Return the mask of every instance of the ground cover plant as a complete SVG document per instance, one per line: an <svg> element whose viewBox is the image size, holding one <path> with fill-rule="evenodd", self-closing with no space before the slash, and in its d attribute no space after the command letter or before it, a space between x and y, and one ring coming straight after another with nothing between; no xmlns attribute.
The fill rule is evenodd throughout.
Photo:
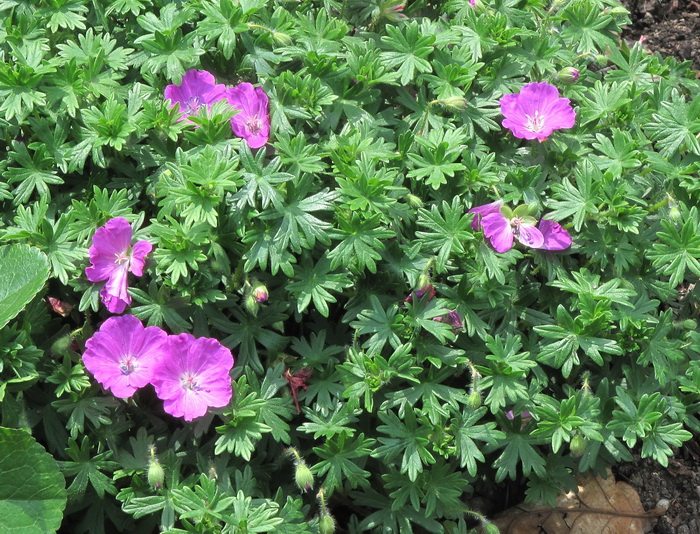
<svg viewBox="0 0 700 534"><path fill-rule="evenodd" d="M526 484L526 499L548 503L561 491L575 489L578 472L599 474L637 451L663 465L700 427L700 335L698 331L700 259L700 86L688 64L655 57L618 39L628 12L612 0L531 0L416 2L372 1L152 0L0 0L5 22L0 29L1 229L0 268L0 506L9 532L249 533L465 533L494 526L470 501L509 480Z"/></svg>

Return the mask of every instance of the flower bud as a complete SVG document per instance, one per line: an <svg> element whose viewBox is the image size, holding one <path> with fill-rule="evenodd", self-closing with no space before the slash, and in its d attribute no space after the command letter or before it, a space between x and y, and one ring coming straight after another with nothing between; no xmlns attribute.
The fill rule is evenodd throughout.
<svg viewBox="0 0 700 534"><path fill-rule="evenodd" d="M298 462L296 466L295 477L296 484L302 493L313 489L314 479L313 474L310 469L303 460Z"/></svg>
<svg viewBox="0 0 700 534"><path fill-rule="evenodd" d="M255 299L259 303L263 303L267 301L268 297L268 291L265 285L261 284L256 284L253 288L251 292Z"/></svg>
<svg viewBox="0 0 700 534"><path fill-rule="evenodd" d="M412 194L408 194L406 198L407 204L413 209L417 209L423 207L423 203L421 199L417 196Z"/></svg>
<svg viewBox="0 0 700 534"><path fill-rule="evenodd" d="M608 62L608 57L604 55L600 54L596 55L595 54L595 59L596 63L600 66L605 66Z"/></svg>
<svg viewBox="0 0 700 534"><path fill-rule="evenodd" d="M283 46L288 46L292 44L292 38L287 34L282 32L274 31L273 30L272 35L274 41Z"/></svg>
<svg viewBox="0 0 700 534"><path fill-rule="evenodd" d="M681 324L682 327L689 330L696 330L698 326L697 322L693 319L685 319Z"/></svg>
<svg viewBox="0 0 700 534"><path fill-rule="evenodd" d="M483 522L481 526L482 526L482 530L483 534L500 534L500 530L499 529L495 524L488 522Z"/></svg>
<svg viewBox="0 0 700 534"><path fill-rule="evenodd" d="M566 67L560 71L557 75L557 80L562 83L571 84L577 82L579 76L579 72L576 68L572 67Z"/></svg>
<svg viewBox="0 0 700 534"><path fill-rule="evenodd" d="M258 312L260 305L254 294L251 293L245 297L244 301L244 305L247 311L254 316L256 316Z"/></svg>
<svg viewBox="0 0 700 534"><path fill-rule="evenodd" d="M164 480L164 471L159 462L157 458L153 457L149 462L147 477L149 485L155 490L159 489L162 487Z"/></svg>
<svg viewBox="0 0 700 534"><path fill-rule="evenodd" d="M572 438L570 444L570 450L573 456L578 457L582 455L585 449L587 444L587 440L582 436L578 434Z"/></svg>
<svg viewBox="0 0 700 534"><path fill-rule="evenodd" d="M452 111L459 112L465 110L467 105L467 102L465 98L456 96L451 96L437 101L441 104L446 108Z"/></svg>
<svg viewBox="0 0 700 534"><path fill-rule="evenodd" d="M680 210L677 205L674 205L670 208L669 213L669 219L673 222L680 222L682 218L682 215Z"/></svg>
<svg viewBox="0 0 700 534"><path fill-rule="evenodd" d="M481 394L477 391L472 391L469 395L466 402L466 406L471 410L475 410L479 408L481 404Z"/></svg>
<svg viewBox="0 0 700 534"><path fill-rule="evenodd" d="M320 517L319 524L319 534L333 534L336 528L336 524L334 519L331 515L326 513Z"/></svg>
<svg viewBox="0 0 700 534"><path fill-rule="evenodd" d="M71 334L68 334L59 338L51 345L50 350L51 354L55 356L61 356L66 354L70 348L73 341L73 338Z"/></svg>

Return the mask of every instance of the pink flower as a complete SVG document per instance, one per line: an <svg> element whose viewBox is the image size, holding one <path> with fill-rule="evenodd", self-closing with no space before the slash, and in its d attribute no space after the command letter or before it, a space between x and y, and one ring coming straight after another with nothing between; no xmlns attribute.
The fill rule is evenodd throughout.
<svg viewBox="0 0 700 534"><path fill-rule="evenodd" d="M168 357L162 360L151 382L155 389L157 396L164 401L164 410L175 417L183 417L187 422L206 414L209 407L218 408L226 406L232 398L232 385L229 373L234 364L234 360L230 350L213 338L195 338L191 334L184 333L176 336L169 336L166 346Z"/></svg>
<svg viewBox="0 0 700 534"><path fill-rule="evenodd" d="M423 297L427 295L427 303L434 298L436 294L436 290L432 284L427 284L419 289L414 290L405 298L404 302L409 304L413 303L415 299L419 301L423 299Z"/></svg>
<svg viewBox="0 0 700 534"><path fill-rule="evenodd" d="M472 222L471 226L473 230L478 230L480 227L480 222L483 216L493 213L500 213L501 208L503 205L503 200L497 200L495 202L470 209L468 213L474 213L476 214Z"/></svg>
<svg viewBox="0 0 700 534"><path fill-rule="evenodd" d="M501 200L493 203L473 208L468 212L477 214L472 223L472 228L482 228L485 236L497 252L502 253L511 249L515 238L524 245L534 249L555 250L563 250L569 247L572 242L569 233L556 222L544 219L540 221L539 226L535 226L536 219L526 215L517 215L508 208L503 208Z"/></svg>
<svg viewBox="0 0 700 534"><path fill-rule="evenodd" d="M434 321L440 322L448 324L452 327L453 333L457 334L458 333L463 330L463 321L461 317L456 310L452 310L447 314L439 316L433 318Z"/></svg>
<svg viewBox="0 0 700 534"><path fill-rule="evenodd" d="M547 250L564 250L571 246L572 240L568 231L562 228L560 224L550 220L542 219L540 222L538 227L544 238L544 242L541 248Z"/></svg>
<svg viewBox="0 0 700 534"><path fill-rule="evenodd" d="M229 104L241 112L231 118L232 131L238 136L245 139L250 148L256 149L262 147L268 142L270 131L269 108L269 98L261 87L254 88L252 84L245 82L227 90L226 95Z"/></svg>
<svg viewBox="0 0 700 534"><path fill-rule="evenodd" d="M139 241L131 247L132 229L127 220L123 218L113 218L102 227L98 228L92 239L93 245L89 248L89 252L91 265L84 270L88 279L92 282L107 281L100 293L102 301L110 312L118 314L123 312L127 305L131 304L132 299L128 292L128 273L131 272L137 276L142 276L145 263L145 258L152 250L152 244L146 241Z"/></svg>
<svg viewBox="0 0 700 534"><path fill-rule="evenodd" d="M512 94L504 95L500 101L501 111L504 117L503 126L510 129L515 137L526 139L537 139L541 142L548 138L554 130L573 127L575 120L575 113L570 104L570 99L560 98L557 88L545 82L536 82L525 85L518 94Z"/></svg>
<svg viewBox="0 0 700 534"><path fill-rule="evenodd" d="M181 85L168 85L165 90L164 94L164 98L170 101L172 108L178 103L181 114L177 121L188 120L186 121L191 122L187 117L193 116L197 114L200 108L205 106L210 108L213 103L226 98L226 89L224 84L215 84L214 76L210 73L206 71L189 70L185 74L182 79Z"/></svg>
<svg viewBox="0 0 700 534"><path fill-rule="evenodd" d="M131 315L109 317L86 343L86 349L82 357L85 366L101 384L115 396L121 398L131 397L137 389L146 385L152 380L154 370L166 355L164 348L168 335L158 327L144 327L139 319Z"/></svg>

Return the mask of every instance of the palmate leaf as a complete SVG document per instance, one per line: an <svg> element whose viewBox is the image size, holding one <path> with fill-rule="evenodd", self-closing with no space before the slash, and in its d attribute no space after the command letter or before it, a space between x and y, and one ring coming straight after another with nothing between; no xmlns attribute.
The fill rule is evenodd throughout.
<svg viewBox="0 0 700 534"><path fill-rule="evenodd" d="M301 265L295 267L294 282L288 285L287 290L297 299L297 312L302 314L313 300L314 308L326 318L329 314L328 303L334 303L338 300L328 291L339 293L342 289L353 286L348 273L331 273L330 261L325 254L316 264L312 265L309 256L303 256Z"/></svg>
<svg viewBox="0 0 700 534"><path fill-rule="evenodd" d="M417 421L413 409L405 410L403 419L399 418L393 411L379 412L378 417L384 424L377 427L378 431L389 436L377 438L382 445L372 451L372 457L383 459L384 463L392 463L397 457L401 457L400 473L407 473L410 480L415 481L417 477L424 469L428 465L435 463L435 458L428 448L430 443L429 437L432 431L429 425Z"/></svg>
<svg viewBox="0 0 700 534"><path fill-rule="evenodd" d="M406 85L415 78L417 72L433 72L430 62L425 59L432 53L435 37L431 35L421 35L418 23L412 20L409 24L404 25L405 35L398 26L386 25L386 31L388 35L381 38L383 44L392 51L382 53L380 57L385 65L389 67L398 67L398 72L401 76L400 81L401 85Z"/></svg>
<svg viewBox="0 0 700 534"><path fill-rule="evenodd" d="M394 232L380 225L381 217L378 213L365 219L355 211L348 214L338 213L339 229L331 231L331 236L336 239L341 239L340 243L328 253L328 257L331 261L331 270L341 265L353 271L362 271L366 269L373 273L377 272L376 261L382 258L380 252L386 249L383 241L394 236Z"/></svg>
<svg viewBox="0 0 700 534"><path fill-rule="evenodd" d="M477 476L477 462L485 462L485 457L482 451L483 446L477 444L474 440L482 441L489 445L495 445L497 440L501 440L506 437L504 433L496 429L496 422L490 422L480 425L475 425L487 412L487 407L481 407L475 411L464 410L451 420L449 427L455 436L455 452L460 460L460 467L466 467L468 473L472 476Z"/></svg>
<svg viewBox="0 0 700 534"><path fill-rule="evenodd" d="M669 284L674 287L681 283L685 277L688 270L700 277L700 224L697 207L693 207L686 215L684 224L679 230L673 222L665 219L660 222L664 230L657 233L658 241L653 244L651 250L647 252L647 257L652 260L653 264L661 274L670 275Z"/></svg>
<svg viewBox="0 0 700 534"><path fill-rule="evenodd" d="M366 309L358 314L358 320L351 323L352 327L357 329L357 335L372 335L369 339L363 343L363 347L367 349L370 354L379 354L388 342L393 349L397 348L402 344L398 334L401 330L399 310L397 304L392 304L386 311L375 294L370 296L371 309Z"/></svg>
<svg viewBox="0 0 700 534"><path fill-rule="evenodd" d="M13 150L9 152L9 156L18 166L10 166L4 173L9 184L19 183L13 191L14 197L13 204L25 204L36 190L39 195L51 198L49 185L60 185L65 182L58 175L53 168L53 158L45 151L46 146L41 143L33 143L28 147L24 142L12 141ZM33 154L29 153L28 148L32 148Z"/></svg>
<svg viewBox="0 0 700 534"><path fill-rule="evenodd" d="M314 473L320 477L325 475L323 487L331 491L344 486L342 482L347 481L352 488L363 487L369 485L370 472L360 467L357 462L364 464L374 447L376 440L371 438L366 438L363 432L354 438L342 432L336 439L327 439L323 446L314 448L314 452L322 460L313 466Z"/></svg>
<svg viewBox="0 0 700 534"><path fill-rule="evenodd" d="M669 158L678 150L684 149L700 156L700 141L696 136L700 131L700 96L696 96L692 103L686 103L685 98L674 90L671 94L670 101L661 102L659 112L652 115L653 121L646 126L651 133L652 139L657 142L657 146L660 150L660 155L665 158Z"/></svg>
<svg viewBox="0 0 700 534"><path fill-rule="evenodd" d="M465 255L464 243L474 240L474 233L471 227L472 216L468 214L462 201L459 197L455 196L450 205L444 200L440 207L433 205L430 211L423 209L419 209L418 225L424 227L428 231L417 231L416 236L422 239L422 248L432 253L437 253L437 267L440 272L444 271L448 260L452 254Z"/></svg>

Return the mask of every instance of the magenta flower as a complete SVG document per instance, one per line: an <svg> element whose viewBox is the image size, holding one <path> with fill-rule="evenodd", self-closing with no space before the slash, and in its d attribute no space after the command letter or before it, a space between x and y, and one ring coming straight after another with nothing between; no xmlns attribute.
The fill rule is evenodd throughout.
<svg viewBox="0 0 700 534"><path fill-rule="evenodd" d="M575 113L568 99L559 97L557 88L545 82L536 82L525 85L518 94L508 94L503 96L500 101L501 111L504 117L502 124L505 128L509 128L515 137L526 139L538 139L541 143L548 138L554 130L573 127L575 120Z"/></svg>
<svg viewBox="0 0 700 534"><path fill-rule="evenodd" d="M146 385L152 380L154 370L166 355L164 348L168 335L158 327L144 327L139 319L131 315L109 317L86 343L86 349L82 357L84 365L97 380L116 397L123 398L131 397L137 389Z"/></svg>
<svg viewBox="0 0 700 534"><path fill-rule="evenodd" d="M168 85L165 90L164 94L164 98L170 101L172 107L179 103L179 110L181 114L177 121L187 120L190 123L188 117L197 115L199 109L205 106L210 108L213 103L226 98L226 89L224 84L215 84L214 76L210 73L206 71L188 70L182 78L181 85Z"/></svg>
<svg viewBox="0 0 700 534"><path fill-rule="evenodd" d="M229 104L241 111L231 118L232 131L238 136L245 139L250 148L256 149L262 147L268 142L270 131L269 108L269 98L261 87L254 88L252 84L245 82L227 90L226 95Z"/></svg>
<svg viewBox="0 0 700 534"><path fill-rule="evenodd" d="M538 229L543 234L544 242L541 248L547 250L564 250L571 246L572 240L568 231L562 228L560 224L550 220L542 219L539 224Z"/></svg>
<svg viewBox="0 0 700 534"><path fill-rule="evenodd" d="M126 219L120 217L109 220L104 226L97 229L92 239L93 245L89 248L89 252L91 265L85 269L86 277L92 282L107 281L100 293L101 300L109 311L116 314L122 313L132 300L128 292L128 273L132 272L135 276L142 276L145 263L145 257L151 252L153 245L147 241L139 241L131 247L132 233L132 228Z"/></svg>
<svg viewBox="0 0 700 534"><path fill-rule="evenodd" d="M477 213L472 224L472 228L483 229L484 235L489 240L496 251L502 253L511 249L516 238L524 245L534 249L555 250L563 250L569 247L572 241L568 231L552 220L541 219L539 226L535 226L536 220L530 216L516 215L508 208L503 208L501 200L493 203L473 208L468 213Z"/></svg>
<svg viewBox="0 0 700 534"><path fill-rule="evenodd" d="M480 206L475 207L470 209L468 213L474 213L476 214L472 221L471 226L473 230L478 230L481 225L481 220L483 216L493 213L500 213L501 208L503 205L503 200L497 200L495 202Z"/></svg>
<svg viewBox="0 0 700 534"><path fill-rule="evenodd" d="M436 290L432 284L427 284L419 289L413 290L404 300L405 303L412 304L414 301L414 299L419 301L423 299L423 297L427 295L427 300L428 302L434 298L436 294Z"/></svg>
<svg viewBox="0 0 700 534"><path fill-rule="evenodd" d="M452 331L456 334L463 330L463 321L460 315L456 310L452 310L447 314L439 316L433 318L434 321L439 322L446 323L452 327Z"/></svg>
<svg viewBox="0 0 700 534"><path fill-rule="evenodd" d="M234 363L231 351L212 338L195 338L191 334L184 333L176 336L169 336L166 346L168 357L162 361L151 381L159 398L163 400L165 411L176 417L183 417L187 422L206 414L209 407L219 408L227 405L232 398L232 384L229 373Z"/></svg>

